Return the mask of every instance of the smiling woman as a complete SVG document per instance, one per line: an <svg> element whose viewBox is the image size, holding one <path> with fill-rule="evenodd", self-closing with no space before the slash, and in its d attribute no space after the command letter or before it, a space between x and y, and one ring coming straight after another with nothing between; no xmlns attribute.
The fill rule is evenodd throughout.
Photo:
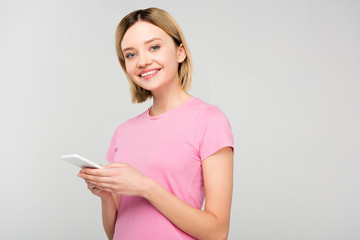
<svg viewBox="0 0 360 240"><path fill-rule="evenodd" d="M153 97L153 105L140 115L118 126L111 140L107 158L110 163L102 169L82 169L78 176L84 178L90 191L101 198L104 229L109 239L226 239L229 231L233 176L233 138L229 121L220 109L188 94L191 83L192 71L192 64L189 50L180 29L170 15L163 10L154 8L131 12L120 23L116 32L116 44L119 61L129 81L133 102L140 103ZM204 210L200 209L206 197Z"/></svg>
<svg viewBox="0 0 360 240"><path fill-rule="evenodd" d="M149 91L154 98L162 92L172 91L169 89L182 88L179 84L178 65L182 63L186 57L186 53L182 44L178 46L176 45L171 37L160 28L152 24L145 21L138 21L127 31L122 40L121 45L122 52L125 57L125 66L126 72L130 79L138 86ZM143 36L140 38L137 36Z"/></svg>
<svg viewBox="0 0 360 240"><path fill-rule="evenodd" d="M131 78L127 73L126 62L125 60L135 56L135 53L126 53L130 55L123 54L128 50L131 50L132 44L135 44L134 39L129 38L130 42L128 42L129 46L124 45L123 38L125 37L125 33L136 23L141 22L145 23L163 36L165 36L165 39L161 39L161 37L154 37L157 35L151 33L150 29L142 28L144 30L148 33L148 38L143 37L144 42L141 44L150 44L154 41L159 40L159 41L171 38L172 40L171 44L181 48L186 56L179 65L178 72L180 83L185 92L191 88L192 74L192 61L189 49L184 36L180 28L173 18L165 11L157 8L150 8L145 10L138 10L131 13L124 17L124 18L119 24L116 31L116 46L119 62L125 73L129 82L132 95L132 101L135 102L140 103L145 101L152 96L151 92L146 89L142 88L135 84ZM152 45L150 50L157 50L162 46ZM142 37L145 32L140 32Z"/></svg>

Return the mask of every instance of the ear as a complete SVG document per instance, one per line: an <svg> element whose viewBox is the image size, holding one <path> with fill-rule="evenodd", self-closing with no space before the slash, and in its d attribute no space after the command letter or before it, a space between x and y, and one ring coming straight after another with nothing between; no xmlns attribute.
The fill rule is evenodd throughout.
<svg viewBox="0 0 360 240"><path fill-rule="evenodd" d="M186 57L186 53L184 48L182 44L180 44L180 45L177 49L177 57L178 63L182 63L185 59Z"/></svg>

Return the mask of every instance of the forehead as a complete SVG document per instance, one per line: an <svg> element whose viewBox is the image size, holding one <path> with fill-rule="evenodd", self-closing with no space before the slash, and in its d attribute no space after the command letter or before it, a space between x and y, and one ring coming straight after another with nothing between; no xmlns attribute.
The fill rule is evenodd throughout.
<svg viewBox="0 0 360 240"><path fill-rule="evenodd" d="M124 49L129 47L133 47L137 45L142 44L148 40L156 38L160 38L166 41L167 40L172 40L172 38L164 31L160 28L148 22L142 21L138 21L126 31L122 40L121 45L121 49Z"/></svg>

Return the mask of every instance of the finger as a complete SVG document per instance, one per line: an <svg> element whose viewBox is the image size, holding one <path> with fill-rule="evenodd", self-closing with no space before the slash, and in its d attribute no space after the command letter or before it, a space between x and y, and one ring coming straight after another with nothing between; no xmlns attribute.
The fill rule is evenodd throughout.
<svg viewBox="0 0 360 240"><path fill-rule="evenodd" d="M93 188L106 189L104 188L109 189L113 189L113 184L107 183L101 183L93 182L95 183L91 183L91 187Z"/></svg>
<svg viewBox="0 0 360 240"><path fill-rule="evenodd" d="M94 193L95 192L99 192L103 190L104 190L104 188L100 186L92 184L90 185L88 185L88 189Z"/></svg>
<svg viewBox="0 0 360 240"><path fill-rule="evenodd" d="M92 184L88 184L88 188L91 192L92 191L97 188L93 185Z"/></svg>
<svg viewBox="0 0 360 240"><path fill-rule="evenodd" d="M103 174L101 170L103 169L89 168L82 168L80 171L80 173L85 173L91 175L99 175Z"/></svg>
<svg viewBox="0 0 360 240"><path fill-rule="evenodd" d="M114 185L107 183L91 183L91 186L89 183L88 188L88 189L92 191L95 189L105 190L106 191L110 192L114 192Z"/></svg>
<svg viewBox="0 0 360 240"><path fill-rule="evenodd" d="M111 182L112 177L107 177L91 175L84 173L81 174L82 178L86 181L84 182L90 182L94 184L101 183L107 183Z"/></svg>
<svg viewBox="0 0 360 240"><path fill-rule="evenodd" d="M102 177L108 177L112 175L112 173L108 171L110 170L104 168L102 169L83 168L80 172L82 174L86 173L84 174L90 175Z"/></svg>
<svg viewBox="0 0 360 240"><path fill-rule="evenodd" d="M111 163L107 165L104 167L108 169L115 168L128 167L129 165L125 163Z"/></svg>
<svg viewBox="0 0 360 240"><path fill-rule="evenodd" d="M96 191L100 192L101 191L105 191L110 193L114 193L113 189L109 188L96 188Z"/></svg>
<svg viewBox="0 0 360 240"><path fill-rule="evenodd" d="M98 188L96 188L91 192L96 195L97 195L102 191L104 191Z"/></svg>

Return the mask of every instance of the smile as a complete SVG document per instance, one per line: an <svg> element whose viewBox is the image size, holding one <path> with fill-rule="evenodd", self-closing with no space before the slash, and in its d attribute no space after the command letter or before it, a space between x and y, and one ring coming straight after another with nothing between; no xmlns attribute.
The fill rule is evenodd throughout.
<svg viewBox="0 0 360 240"><path fill-rule="evenodd" d="M158 70L153 70L139 75L142 77L144 77L155 73L159 71L161 69L156 69Z"/></svg>

